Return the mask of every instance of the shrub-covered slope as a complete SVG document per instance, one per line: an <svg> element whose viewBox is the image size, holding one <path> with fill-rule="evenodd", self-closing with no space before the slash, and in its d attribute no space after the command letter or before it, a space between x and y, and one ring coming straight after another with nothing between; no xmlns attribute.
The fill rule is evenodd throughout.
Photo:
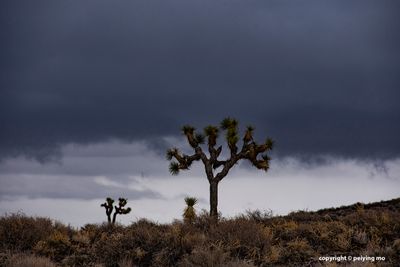
<svg viewBox="0 0 400 267"><path fill-rule="evenodd" d="M45 218L33 218L18 214L7 215L0 218L0 266L141 266L220 266L231 267L274 266L400 266L400 198L392 200L368 204L357 203L353 205L310 212L301 211L292 213L286 216L272 216L267 212L253 211L231 219L222 218L216 226L205 213L200 214L191 224L177 221L171 224L159 224L143 219L128 226L88 225L77 230ZM349 259L338 261L332 258L330 262L321 257L334 257L336 256L369 257L369 259L353 261ZM377 260L377 257L384 257L384 260Z"/></svg>

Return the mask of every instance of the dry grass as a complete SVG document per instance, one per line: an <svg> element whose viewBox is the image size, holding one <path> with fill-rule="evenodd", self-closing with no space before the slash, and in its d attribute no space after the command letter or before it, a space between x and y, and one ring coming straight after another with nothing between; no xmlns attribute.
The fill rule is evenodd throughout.
<svg viewBox="0 0 400 267"><path fill-rule="evenodd" d="M7 267L56 267L56 266L50 259L43 257L39 257L34 255L26 254L15 254L13 255L12 255L7 263Z"/></svg>

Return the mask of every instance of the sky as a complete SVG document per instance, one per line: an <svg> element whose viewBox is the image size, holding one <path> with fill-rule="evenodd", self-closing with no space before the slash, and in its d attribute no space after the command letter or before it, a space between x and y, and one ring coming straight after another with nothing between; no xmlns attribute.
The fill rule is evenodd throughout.
<svg viewBox="0 0 400 267"><path fill-rule="evenodd" d="M398 1L306 1L212 0L80 1L7 1L0 2L0 152L0 214L22 212L29 215L46 216L77 226L105 221L105 213L100 206L107 196L127 198L133 212L118 219L125 224L144 217L162 223L181 218L185 195L199 198L197 210L208 209L208 182L200 162L178 176L170 176L165 150L176 146L190 154L190 148L181 134L181 126L189 123L200 131L209 124L218 125L223 118L230 116L238 119L241 132L247 124L255 126L255 139L262 141L268 136L275 140L270 171L262 172L244 162L237 165L221 183L219 190L219 209L224 217L234 216L249 210L272 210L274 214L284 214L297 210L312 210L361 202L371 202L400 197L400 22Z"/></svg>

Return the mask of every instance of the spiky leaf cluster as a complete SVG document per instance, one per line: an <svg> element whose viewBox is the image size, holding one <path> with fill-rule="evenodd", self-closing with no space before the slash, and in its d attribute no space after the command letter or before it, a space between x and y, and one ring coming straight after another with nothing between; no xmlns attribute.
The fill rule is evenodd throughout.
<svg viewBox="0 0 400 267"><path fill-rule="evenodd" d="M239 140L238 127L238 120L228 117L221 121L220 127L210 125L204 128L204 135L196 134L195 128L189 125L185 125L182 129L183 133L187 138L187 140L194 150L194 154L190 157L180 153L178 149L174 148L168 150L166 156L168 160L177 160L170 163L169 170L172 175L177 175L180 170L188 169L193 162L201 159L206 168L207 177L211 183L214 178L219 181L228 174L229 170L241 159L248 159L253 165L259 169L268 170L270 158L266 153L273 148L273 141L269 137L263 144L257 144L253 139L254 126L247 126L242 139L244 144L239 152L237 145ZM225 133L226 141L230 150L230 158L226 160L218 160L222 150L222 146L216 147L217 139L221 128ZM208 137L208 144L209 158L205 155L202 149L199 145L204 142L204 137ZM221 166L223 167L221 171L214 176L214 170Z"/></svg>
<svg viewBox="0 0 400 267"><path fill-rule="evenodd" d="M238 125L238 121L236 119L228 118L230 117L226 118L221 122L221 128L226 131L226 138L227 142L232 154L234 154L237 152L237 148L236 145L239 139L238 134L238 128L237 130Z"/></svg>
<svg viewBox="0 0 400 267"><path fill-rule="evenodd" d="M228 130L230 128L236 128L238 125L238 121L235 119L228 117L224 119L223 120L220 125L223 130Z"/></svg>
<svg viewBox="0 0 400 267"><path fill-rule="evenodd" d="M186 136L189 143L192 147L193 148L195 148L199 146L199 144L203 144L205 139L204 135L197 133L195 133L195 128L189 125L186 125L182 127L182 131L185 136Z"/></svg>
<svg viewBox="0 0 400 267"><path fill-rule="evenodd" d="M206 136L217 136L219 131L218 127L211 125L208 126L204 128L204 132Z"/></svg>
<svg viewBox="0 0 400 267"><path fill-rule="evenodd" d="M172 160L174 154L179 154L179 150L176 148L170 148L172 149L168 149L166 155L167 160Z"/></svg>
<svg viewBox="0 0 400 267"><path fill-rule="evenodd" d="M174 161L170 163L169 168L169 172L173 175L178 175L180 170L179 165L180 164Z"/></svg>
<svg viewBox="0 0 400 267"><path fill-rule="evenodd" d="M248 148L247 150L246 157L256 168L265 170L266 172L269 168L269 163L271 159L268 155L267 152L269 152L273 147L274 142L271 138L267 138L265 142L262 144L258 144L254 142L254 141L248 144L243 145ZM261 159L258 159L258 155L261 155Z"/></svg>
<svg viewBox="0 0 400 267"><path fill-rule="evenodd" d="M267 149L272 150L273 148L274 142L271 138L267 138L266 142L265 143L266 147L267 145Z"/></svg>
<svg viewBox="0 0 400 267"><path fill-rule="evenodd" d="M180 173L178 172L183 169L189 169L189 168L194 160L197 160L198 156L194 155L192 156L188 156L180 153L178 149L174 148L173 148L169 150L168 149L166 155L167 159L172 160L172 158L174 158L178 161L171 161L169 166L169 170L172 175L176 175Z"/></svg>
<svg viewBox="0 0 400 267"><path fill-rule="evenodd" d="M182 127L182 131L184 135L191 134L193 134L195 130L195 128L189 125L185 125Z"/></svg>
<svg viewBox="0 0 400 267"><path fill-rule="evenodd" d="M219 130L218 127L210 125L206 127L205 126L204 131L205 135L208 137L208 145L210 146L214 146L216 145L216 141L218 137Z"/></svg>
<svg viewBox="0 0 400 267"><path fill-rule="evenodd" d="M254 127L250 126L247 126L246 129L243 139L243 142L246 143L247 143L253 140L253 135Z"/></svg>
<svg viewBox="0 0 400 267"><path fill-rule="evenodd" d="M194 197L185 197L185 199L184 199L187 206L192 207L198 202L198 199Z"/></svg>

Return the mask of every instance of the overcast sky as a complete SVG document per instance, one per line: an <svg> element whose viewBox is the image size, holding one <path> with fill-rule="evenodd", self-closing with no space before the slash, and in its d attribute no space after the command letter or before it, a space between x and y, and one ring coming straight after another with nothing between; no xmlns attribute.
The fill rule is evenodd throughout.
<svg viewBox="0 0 400 267"><path fill-rule="evenodd" d="M104 215L98 204L107 196L128 197L133 210L124 223L144 216L163 223L179 217L184 206L183 197L189 194L200 198L199 209L208 207L208 186L200 162L190 171L173 178L169 173L164 151L171 146L189 149L179 131L183 124L191 124L200 130L208 124L217 124L226 116L236 117L242 127L252 123L256 128L255 138L261 141L269 135L276 141L269 173L254 170L245 164L238 165L220 185L220 209L223 215L232 216L248 209L270 209L280 214L299 209L313 209L394 198L400 195L400 29L400 2L384 0L378 1L231 1L162 0L130 1L7 1L0 2L0 214L17 211L56 218L79 226L87 222L102 222Z"/></svg>

